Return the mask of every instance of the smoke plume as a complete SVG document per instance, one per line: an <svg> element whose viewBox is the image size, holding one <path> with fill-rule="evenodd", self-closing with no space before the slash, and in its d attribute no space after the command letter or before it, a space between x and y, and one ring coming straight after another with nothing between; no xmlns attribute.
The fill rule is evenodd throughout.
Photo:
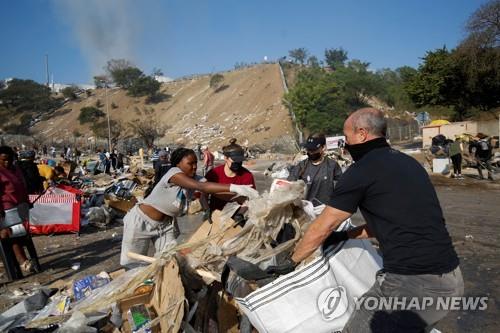
<svg viewBox="0 0 500 333"><path fill-rule="evenodd" d="M139 20L133 9L133 0L52 0L56 11L63 21L67 22L72 29L81 49L82 54L86 57L93 75L99 74L103 73L103 68L108 60L113 59L126 59L134 62L135 58L134 53L136 46L139 24Z"/></svg>

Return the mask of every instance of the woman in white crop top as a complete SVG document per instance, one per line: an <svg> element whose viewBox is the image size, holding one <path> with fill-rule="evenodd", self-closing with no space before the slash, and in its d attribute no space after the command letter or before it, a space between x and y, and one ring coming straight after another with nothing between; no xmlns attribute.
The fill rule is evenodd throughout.
<svg viewBox="0 0 500 333"><path fill-rule="evenodd" d="M124 226L120 264L126 266L132 264L133 260L128 258L128 251L146 255L148 250L150 241L154 243L156 253L161 252L167 245L175 241L174 225L177 217L185 212L194 191L210 193L232 192L238 195L253 198L258 197L258 192L249 185L221 184L206 181L196 176L197 164L197 158L193 150L184 148L178 148L171 155L172 168L166 173L154 188L150 195L131 209L124 218Z"/></svg>

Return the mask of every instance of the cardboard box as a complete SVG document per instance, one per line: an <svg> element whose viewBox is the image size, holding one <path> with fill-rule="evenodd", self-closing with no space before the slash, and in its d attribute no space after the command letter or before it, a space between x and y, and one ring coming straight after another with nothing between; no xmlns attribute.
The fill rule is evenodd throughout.
<svg viewBox="0 0 500 333"><path fill-rule="evenodd" d="M184 301L185 293L179 273L179 267L176 260L173 259L165 265L154 278L155 284L152 292L145 294L123 298L118 304L120 310L124 321L121 330L126 333L131 333L130 325L127 321L127 312L132 305L145 304L156 316L160 316L159 324L153 327L153 332L172 333L179 331L184 313Z"/></svg>
<svg viewBox="0 0 500 333"><path fill-rule="evenodd" d="M151 303L153 294L151 291L151 293L129 297L121 300L118 305L122 315L123 322L122 326L121 331L125 333L131 333L132 331L129 323L127 317L127 313L130 308L135 305L145 304L152 314L156 315L156 311ZM151 329L154 333L161 332L159 325L157 325Z"/></svg>

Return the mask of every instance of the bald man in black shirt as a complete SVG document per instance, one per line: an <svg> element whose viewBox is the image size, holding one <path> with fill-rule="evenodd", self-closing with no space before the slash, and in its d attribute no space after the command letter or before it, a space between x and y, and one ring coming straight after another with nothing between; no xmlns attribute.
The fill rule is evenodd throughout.
<svg viewBox="0 0 500 333"><path fill-rule="evenodd" d="M333 243L353 238L375 237L379 242L385 268L377 274L375 283L364 296L379 299L389 297L398 298L400 308L385 310L370 309L362 304L351 316L343 332L422 332L434 325L448 313L447 309L436 308L436 298L462 296L464 287L458 259L445 225L441 208L435 191L425 170L416 160L390 147L385 139L386 121L382 112L367 107L351 114L345 122L346 147L355 162L340 179L334 191L331 202L310 226L297 246L292 257L282 265L270 268L277 273L285 274L310 255L325 242ZM367 224L348 231L335 232L336 228L359 208ZM424 310L407 310L411 297L417 297L422 305L422 298L432 298L434 304ZM404 296L407 303L400 303Z"/></svg>

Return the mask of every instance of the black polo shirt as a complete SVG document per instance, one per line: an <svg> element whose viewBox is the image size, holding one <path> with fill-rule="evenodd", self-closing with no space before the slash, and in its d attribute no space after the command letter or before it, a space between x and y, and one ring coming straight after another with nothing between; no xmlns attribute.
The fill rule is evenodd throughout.
<svg viewBox="0 0 500 333"><path fill-rule="evenodd" d="M426 171L415 159L389 147L382 147L370 151L348 169L340 179L334 192L331 206L340 210L353 213L359 208L370 229L379 241L384 263L384 269L388 272L399 274L440 274L452 271L459 263L457 255L446 227L438 198Z"/></svg>

